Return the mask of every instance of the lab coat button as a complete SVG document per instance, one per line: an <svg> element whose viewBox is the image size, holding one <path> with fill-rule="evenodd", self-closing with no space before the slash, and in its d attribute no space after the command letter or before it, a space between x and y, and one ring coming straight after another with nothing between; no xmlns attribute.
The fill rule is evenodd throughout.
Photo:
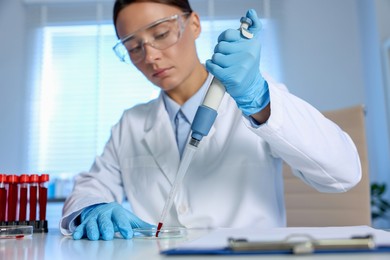
<svg viewBox="0 0 390 260"><path fill-rule="evenodd" d="M188 210L186 206L184 205L180 205L178 209L179 214L183 214L187 213L187 209Z"/></svg>

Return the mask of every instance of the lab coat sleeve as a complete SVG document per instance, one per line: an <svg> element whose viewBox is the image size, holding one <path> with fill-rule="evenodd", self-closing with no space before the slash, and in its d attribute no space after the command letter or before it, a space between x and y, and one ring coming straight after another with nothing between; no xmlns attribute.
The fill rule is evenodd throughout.
<svg viewBox="0 0 390 260"><path fill-rule="evenodd" d="M349 135L334 123L326 118L321 113L308 103L288 92L286 87L273 81L270 77L266 77L270 89L271 111L271 115L267 122L255 128L248 119L244 119L248 127L255 133L266 140L270 146L274 155L281 158L292 167L294 174L311 186L322 192L343 192L348 190L357 184L361 178L361 165L357 150Z"/></svg>
<svg viewBox="0 0 390 260"><path fill-rule="evenodd" d="M115 201L121 203L124 196L118 157L116 152L120 137L120 128L119 123L112 128L111 136L104 149L102 155L97 157L89 172L84 172L76 176L73 190L71 194L65 202L63 210L62 218L60 222L60 230L65 235L71 235L76 227L75 220L83 209L91 205L102 203L107 203Z"/></svg>

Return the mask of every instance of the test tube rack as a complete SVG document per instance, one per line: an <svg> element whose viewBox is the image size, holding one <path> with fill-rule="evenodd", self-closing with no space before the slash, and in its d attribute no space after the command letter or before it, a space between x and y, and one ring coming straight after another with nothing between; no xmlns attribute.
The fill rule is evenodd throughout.
<svg viewBox="0 0 390 260"><path fill-rule="evenodd" d="M33 233L48 233L48 222L46 219L47 197L47 184L49 180L49 174L23 174L19 175L13 174L6 174L0 173L0 226L9 226L28 225L33 227Z"/></svg>

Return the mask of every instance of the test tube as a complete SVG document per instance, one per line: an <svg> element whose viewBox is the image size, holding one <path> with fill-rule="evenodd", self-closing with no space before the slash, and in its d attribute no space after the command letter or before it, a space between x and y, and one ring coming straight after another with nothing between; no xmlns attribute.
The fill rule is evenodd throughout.
<svg viewBox="0 0 390 260"><path fill-rule="evenodd" d="M27 199L27 194L28 190L29 176L26 174L21 174L20 177L19 184L20 182L19 191L20 200L19 207L19 224L26 224L26 219Z"/></svg>
<svg viewBox="0 0 390 260"><path fill-rule="evenodd" d="M7 212L7 217L8 225L12 225L16 224L16 217L18 198L18 191L17 186L19 181L19 177L16 175L9 175L7 176L8 186L8 191Z"/></svg>
<svg viewBox="0 0 390 260"><path fill-rule="evenodd" d="M33 174L29 176L30 189L29 190L29 221L30 221L33 226L36 219L36 215L37 201L37 187L39 179L39 177L37 174Z"/></svg>
<svg viewBox="0 0 390 260"><path fill-rule="evenodd" d="M39 178L39 220L44 220L46 219L46 215L47 197L47 192L48 188L47 187L47 183L49 180L49 175L47 174L42 174Z"/></svg>
<svg viewBox="0 0 390 260"><path fill-rule="evenodd" d="M6 216L7 198L7 192L6 187L7 179L5 174L0 174L0 225L5 225Z"/></svg>
<svg viewBox="0 0 390 260"><path fill-rule="evenodd" d="M49 179L49 175L47 174L43 174L39 176L39 223L37 228L39 232L48 232L48 224L46 218L47 197L47 193L48 189L47 187Z"/></svg>

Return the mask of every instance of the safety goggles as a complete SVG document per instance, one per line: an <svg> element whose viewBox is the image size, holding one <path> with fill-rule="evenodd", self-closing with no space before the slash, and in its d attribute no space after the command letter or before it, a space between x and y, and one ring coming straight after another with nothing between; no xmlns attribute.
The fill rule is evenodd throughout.
<svg viewBox="0 0 390 260"><path fill-rule="evenodd" d="M147 44L156 49L161 50L167 49L178 42L181 37L187 23L185 19L191 14L187 12L186 13L178 14L158 20L124 37L117 42L113 49L118 58L123 62L130 64L130 63L137 64L145 58L145 45Z"/></svg>

